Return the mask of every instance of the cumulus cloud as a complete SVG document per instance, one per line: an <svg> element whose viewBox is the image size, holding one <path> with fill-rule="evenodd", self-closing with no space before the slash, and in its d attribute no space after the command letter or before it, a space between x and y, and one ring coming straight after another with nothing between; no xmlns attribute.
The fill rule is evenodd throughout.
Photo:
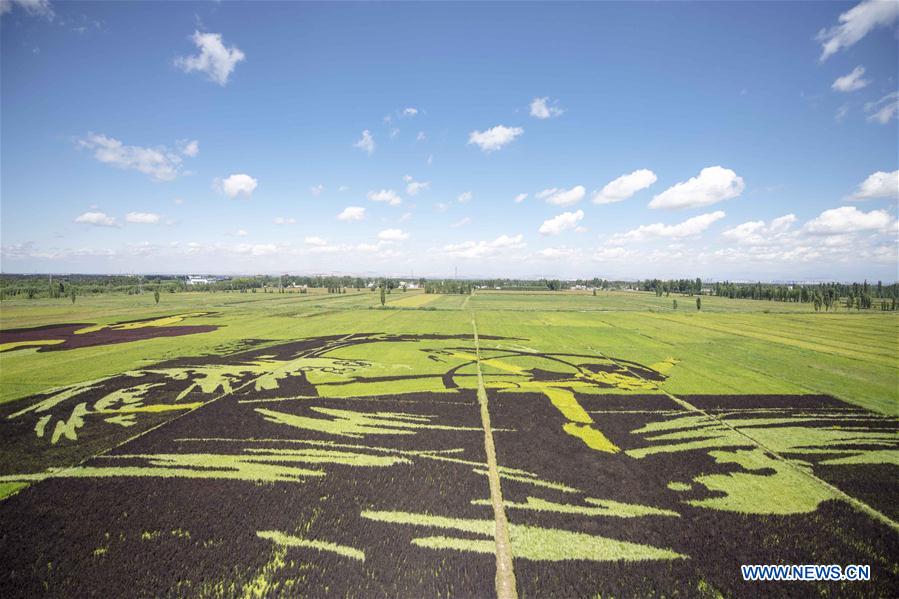
<svg viewBox="0 0 899 599"><path fill-rule="evenodd" d="M362 221L365 217L365 207L348 206L343 211L338 214L337 219L343 221Z"/></svg>
<svg viewBox="0 0 899 599"><path fill-rule="evenodd" d="M515 251L525 247L522 235L509 236L504 234L491 241L468 241L457 244L452 244L443 246L442 250L448 257L473 259L490 257L501 254Z"/></svg>
<svg viewBox="0 0 899 599"><path fill-rule="evenodd" d="M419 131L416 136L416 141L421 142L426 141L427 137L424 131Z"/></svg>
<svg viewBox="0 0 899 599"><path fill-rule="evenodd" d="M620 234L612 236L611 243L616 244L635 242L656 238L683 238L695 236L706 230L715 222L725 217L725 211L716 211L711 213L702 214L673 225L666 225L662 223L656 223L648 225L642 225L636 229Z"/></svg>
<svg viewBox="0 0 899 599"><path fill-rule="evenodd" d="M899 170L891 172L877 171L868 176L858 187L858 188L851 198L857 200L864 200L878 198L887 198L899 200Z"/></svg>
<svg viewBox="0 0 899 599"><path fill-rule="evenodd" d="M527 193L520 193L514 198L514 202L516 203L520 203L527 199L527 198L529 194Z"/></svg>
<svg viewBox="0 0 899 599"><path fill-rule="evenodd" d="M578 185L569 189L559 188L552 188L543 190L535 195L539 199L544 199L547 203L561 206L565 206L577 203L585 197L586 193L584 186Z"/></svg>
<svg viewBox="0 0 899 599"><path fill-rule="evenodd" d="M607 260L617 260L631 257L635 254L635 250L630 250L620 247L607 247L598 249L594 254L592 259L600 261Z"/></svg>
<svg viewBox="0 0 899 599"><path fill-rule="evenodd" d="M869 84L870 80L862 79L866 69L862 66L858 66L846 75L838 78L832 83L832 90L843 92L852 92L863 88Z"/></svg>
<svg viewBox="0 0 899 599"><path fill-rule="evenodd" d="M409 238L409 233L402 231L404 230L392 228L383 230L378 233L378 238L383 241L401 241L405 240Z"/></svg>
<svg viewBox="0 0 899 599"><path fill-rule="evenodd" d="M406 193L411 196L414 196L421 192L430 188L430 182L415 181L411 175L405 175L403 179L406 183Z"/></svg>
<svg viewBox="0 0 899 599"><path fill-rule="evenodd" d="M524 129L520 127L507 127L502 125L498 125L485 131L472 131L469 135L469 139L468 144L475 144L483 151L487 153L496 151L509 144L524 133Z"/></svg>
<svg viewBox="0 0 899 599"><path fill-rule="evenodd" d="M741 244L755 245L773 242L780 236L788 231L796 220L795 214L788 214L774 219L769 224L761 220L745 222L723 232L722 237Z"/></svg>
<svg viewBox="0 0 899 599"><path fill-rule="evenodd" d="M865 111L868 115L867 120L871 122L877 122L884 125L888 123L896 116L899 111L899 92L892 92L873 102L866 103L864 107Z"/></svg>
<svg viewBox="0 0 899 599"><path fill-rule="evenodd" d="M304 244L315 246L325 246L328 242L324 239L320 237L316 236L307 236L304 240Z"/></svg>
<svg viewBox="0 0 899 599"><path fill-rule="evenodd" d="M102 212L96 211L89 211L77 216L74 221L75 223L86 224L94 226L112 227L117 226L116 219Z"/></svg>
<svg viewBox="0 0 899 599"><path fill-rule="evenodd" d="M158 213L140 212L129 212L125 218L126 222L137 224L158 224L162 218Z"/></svg>
<svg viewBox="0 0 899 599"><path fill-rule="evenodd" d="M538 231L542 235L555 235L569 229L577 227L579 222L583 219L584 213L581 209L574 212L564 212L550 219L543 222Z"/></svg>
<svg viewBox="0 0 899 599"><path fill-rule="evenodd" d="M93 155L96 160L125 170L135 170L151 176L155 181L169 181L174 179L180 174L182 163L182 158L180 154L163 146L152 148L124 145L121 141L103 134L88 133L85 137L77 140L77 146L84 149L93 150Z"/></svg>
<svg viewBox="0 0 899 599"><path fill-rule="evenodd" d="M248 235L248 232L244 229L238 229L235 233L235 235L239 237L243 237Z"/></svg>
<svg viewBox="0 0 899 599"><path fill-rule="evenodd" d="M894 0L865 0L838 17L839 24L828 29L823 29L817 34L817 39L822 45L822 53L819 60L823 61L840 50L852 46L874 29L881 26L890 26L899 16L899 3Z"/></svg>
<svg viewBox="0 0 899 599"><path fill-rule="evenodd" d="M310 192L313 196L320 196L322 192L323 192L325 188L323 184L316 184L318 185L314 185L309 188Z"/></svg>
<svg viewBox="0 0 899 599"><path fill-rule="evenodd" d="M366 129L362 133L360 139L353 143L354 147L361 149L370 155L375 151L375 141L370 131Z"/></svg>
<svg viewBox="0 0 899 599"><path fill-rule="evenodd" d="M469 217L463 217L463 218L450 225L451 228L459 228L471 223L471 218Z"/></svg>
<svg viewBox="0 0 899 599"><path fill-rule="evenodd" d="M199 142L196 140L180 140L176 145L181 153L186 156L190 157L194 157L198 155L199 151Z"/></svg>
<svg viewBox="0 0 899 599"><path fill-rule="evenodd" d="M401 115L405 117L411 117L416 116L419 112L420 111L416 108L412 107L407 107L402 110Z"/></svg>
<svg viewBox="0 0 899 599"><path fill-rule="evenodd" d="M392 206L397 206L402 204L402 198L392 190L382 190L378 191L368 191L367 198L371 201L380 202L384 202Z"/></svg>
<svg viewBox="0 0 899 599"><path fill-rule="evenodd" d="M671 208L675 209L684 208L702 207L739 196L743 192L745 185L743 179L732 170L718 166L713 166L702 169L697 177L693 177L686 181L678 183L655 196L649 204L649 208Z"/></svg>
<svg viewBox="0 0 899 599"><path fill-rule="evenodd" d="M657 181L657 177L654 172L648 169L639 169L629 174L625 174L617 178L605 185L602 189L593 195L593 202L597 204L607 204L625 200L631 197L637 192L650 186Z"/></svg>
<svg viewBox="0 0 899 599"><path fill-rule="evenodd" d="M536 252L534 256L545 259L558 259L571 258L577 256L580 252L576 248L560 247L548 247Z"/></svg>
<svg viewBox="0 0 899 599"><path fill-rule="evenodd" d="M457 201L460 203L467 203L473 199L473 193L470 191L465 191L457 196Z"/></svg>
<svg viewBox="0 0 899 599"><path fill-rule="evenodd" d="M226 85L230 76L237 64L245 59L244 53L237 46L226 47L222 38L222 34L216 33L202 33L196 30L192 37L193 42L200 51L198 55L179 57L175 59L175 65L187 73L195 71L205 73L210 80L222 86Z"/></svg>
<svg viewBox="0 0 899 599"><path fill-rule="evenodd" d="M273 219L273 223L277 225L287 225L296 223L296 219L292 217L286 217L278 216Z"/></svg>
<svg viewBox="0 0 899 599"><path fill-rule="evenodd" d="M894 223L892 218L886 210L873 210L869 212L862 211L853 206L848 206L826 210L805 225L805 230L813 234L823 234L827 235L851 233L863 231L879 231L883 232L889 229Z"/></svg>
<svg viewBox="0 0 899 599"><path fill-rule="evenodd" d="M39 16L51 20L55 17L55 13L49 0L0 0L0 16L12 11L13 7L19 7L31 16Z"/></svg>
<svg viewBox="0 0 899 599"><path fill-rule="evenodd" d="M214 188L215 188L230 198L235 198L240 195L248 200L258 185L258 180L246 174L239 174L233 174L224 179L215 179L213 183Z"/></svg>
<svg viewBox="0 0 899 599"><path fill-rule="evenodd" d="M549 104L549 97L538 97L533 99L530 105L530 115L539 119L546 119L559 116L563 114L564 110L556 106L557 101L553 101L552 105Z"/></svg>

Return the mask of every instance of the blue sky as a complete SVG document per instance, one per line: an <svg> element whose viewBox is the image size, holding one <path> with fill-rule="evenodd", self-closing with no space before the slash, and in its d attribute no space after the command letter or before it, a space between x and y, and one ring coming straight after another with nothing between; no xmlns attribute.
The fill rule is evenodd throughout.
<svg viewBox="0 0 899 599"><path fill-rule="evenodd" d="M534 3L95 3L0 0L2 51L0 202L3 272L79 272L360 273L487 276L619 277L692 277L742 279L897 279L897 3Z"/></svg>

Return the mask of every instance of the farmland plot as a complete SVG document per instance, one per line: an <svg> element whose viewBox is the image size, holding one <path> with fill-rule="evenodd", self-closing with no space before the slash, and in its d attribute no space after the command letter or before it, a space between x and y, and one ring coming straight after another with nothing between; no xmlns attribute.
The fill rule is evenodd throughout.
<svg viewBox="0 0 899 599"><path fill-rule="evenodd" d="M297 312L284 307L277 338L262 335L229 345L220 343L235 322L223 317L220 329L182 338L214 336L220 350L160 360L121 372L92 377L1 405L4 450L0 468L3 596L114 596L488 596L516 592L522 596L731 596L831 594L886 597L899 585L899 510L899 423L890 411L866 409L867 394L849 401L815 390L808 380L771 375L752 355L754 339L738 359L729 361L690 336L696 329L569 311L544 312L443 310L438 313L344 308L320 316L313 303ZM742 583L738 569L743 563L871 564L872 581L864 583ZM13 349L41 360L95 348L63 350ZM890 384L874 371L872 389Z"/></svg>

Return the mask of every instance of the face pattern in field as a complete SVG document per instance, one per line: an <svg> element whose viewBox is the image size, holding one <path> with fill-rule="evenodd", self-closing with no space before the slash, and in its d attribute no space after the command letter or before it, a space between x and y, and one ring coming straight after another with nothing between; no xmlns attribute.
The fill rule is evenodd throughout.
<svg viewBox="0 0 899 599"><path fill-rule="evenodd" d="M33 595L47 584L61 595L218 595L481 596L492 584L497 546L485 437L492 439L519 592L530 595L652 595L662 588L691 596L703 585L731 596L750 593L729 572L742 563L763 563L775 531L780 554L794 563L875 563L889 573L889 557L899 550L894 493L899 490L894 470L899 449L898 422L823 396L670 395L664 390L681 368L674 357L646 365L594 352L541 351L522 338L370 333L318 337L287 342L249 341L230 353L176 359L41 394L0 410L6 451L0 453L0 492L11 495L0 503L0 557L10 572L32 571L38 549L63 573L0 580L0 595ZM124 587L136 555L180 555L176 565L158 569ZM30 505L53 505L54 527L32 512ZM490 428L481 419L479 392L489 408ZM888 576L877 583L885 590L896 580ZM879 487L871 489L870 473L879 473ZM65 551L74 537L85 546ZM815 525L825 515L831 528Z"/></svg>

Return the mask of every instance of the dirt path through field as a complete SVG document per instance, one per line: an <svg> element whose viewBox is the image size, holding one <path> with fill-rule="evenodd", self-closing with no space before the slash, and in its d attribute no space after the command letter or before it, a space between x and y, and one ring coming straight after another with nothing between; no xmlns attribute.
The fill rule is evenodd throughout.
<svg viewBox="0 0 899 599"><path fill-rule="evenodd" d="M476 322L473 311L471 318L477 357L477 373L478 387L477 394L484 433L484 440L491 502L494 514L495 528L494 536L496 548L496 573L495 582L497 597L501 599L517 599L517 594L508 521L505 512L501 488L487 397L480 365L481 360L479 340Z"/></svg>

